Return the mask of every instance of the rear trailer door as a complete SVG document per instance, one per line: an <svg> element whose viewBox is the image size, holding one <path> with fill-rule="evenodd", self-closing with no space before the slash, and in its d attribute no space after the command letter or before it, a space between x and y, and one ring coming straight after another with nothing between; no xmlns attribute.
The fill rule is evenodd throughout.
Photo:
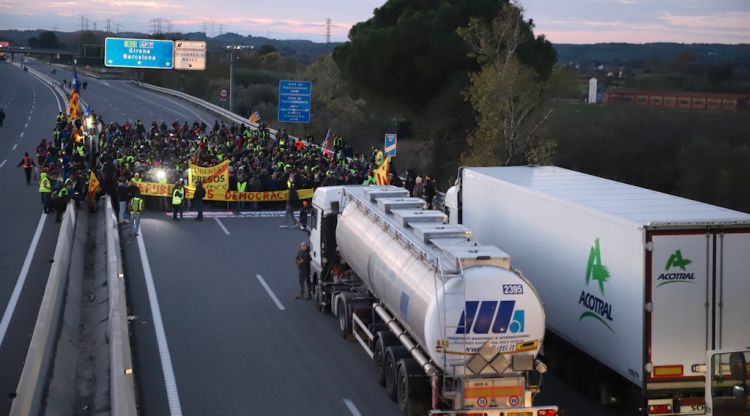
<svg viewBox="0 0 750 416"><path fill-rule="evenodd" d="M717 235L717 278L716 283L717 303L715 323L715 344L711 349L744 349L750 347L750 230L727 230Z"/></svg>
<svg viewBox="0 0 750 416"><path fill-rule="evenodd" d="M712 346L712 317L715 304L713 295L715 242L716 235L705 232L653 232L649 236L652 247L647 264L650 273L647 285L646 303L647 312L647 329L650 321L650 335L647 339L647 380L650 390L659 387L654 383L679 381L703 380L703 373L692 372L692 365L705 363L706 352ZM673 383L668 383L679 389L687 386L678 387Z"/></svg>

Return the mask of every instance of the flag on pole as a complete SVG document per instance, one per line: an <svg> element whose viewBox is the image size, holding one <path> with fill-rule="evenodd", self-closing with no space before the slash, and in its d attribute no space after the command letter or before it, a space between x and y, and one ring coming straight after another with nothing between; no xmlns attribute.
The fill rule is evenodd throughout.
<svg viewBox="0 0 750 416"><path fill-rule="evenodd" d="M80 114L79 111L79 86L76 68L74 64L73 69L73 79L71 83L70 99L69 100L70 104L68 113L69 115L69 119L73 120L78 118Z"/></svg>
<svg viewBox="0 0 750 416"><path fill-rule="evenodd" d="M322 149L324 155L330 155L333 153L330 149L332 146L332 138L330 128L329 128L326 135L324 140L321 145Z"/></svg>
<svg viewBox="0 0 750 416"><path fill-rule="evenodd" d="M387 157L376 171L376 180L378 185L389 185L390 182L388 177L391 157Z"/></svg>
<svg viewBox="0 0 750 416"><path fill-rule="evenodd" d="M89 186L87 194L87 201L92 202L95 194L100 185L100 182L93 171L91 171L89 181Z"/></svg>
<svg viewBox="0 0 750 416"><path fill-rule="evenodd" d="M255 124L259 123L261 121L261 117L258 111L256 111L248 118L249 122Z"/></svg>

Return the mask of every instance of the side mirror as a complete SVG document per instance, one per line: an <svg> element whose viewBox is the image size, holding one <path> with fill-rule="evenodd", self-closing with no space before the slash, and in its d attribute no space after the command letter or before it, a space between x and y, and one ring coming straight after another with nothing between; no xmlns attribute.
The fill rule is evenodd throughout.
<svg viewBox="0 0 750 416"><path fill-rule="evenodd" d="M732 389L732 394L736 399L740 399L741 400L746 398L747 396L747 392L745 388L741 385L734 385Z"/></svg>

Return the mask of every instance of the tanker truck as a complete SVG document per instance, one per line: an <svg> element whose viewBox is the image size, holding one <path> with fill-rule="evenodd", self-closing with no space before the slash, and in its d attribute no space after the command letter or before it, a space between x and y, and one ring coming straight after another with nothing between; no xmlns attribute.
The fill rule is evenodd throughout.
<svg viewBox="0 0 750 416"><path fill-rule="evenodd" d="M426 210L423 199L409 197L406 189L389 186L334 186L315 189L308 229L310 233L311 273L317 307L336 316L341 336L359 343L374 363L376 382L385 387L388 398L396 400L403 415L555 416L557 406L534 406L533 399L539 391L545 364L536 359L543 340L545 316L540 298L528 280L510 265L510 258L497 247L478 244L464 226L446 226L447 218L441 211Z"/></svg>
<svg viewBox="0 0 750 416"><path fill-rule="evenodd" d="M481 242L502 246L539 291L549 317L543 357L551 369L604 405L618 402L633 409L629 414L668 415L750 415L750 402L747 397L750 349L750 215L553 166L461 168L456 185L446 193L445 204L452 223L470 227Z"/></svg>

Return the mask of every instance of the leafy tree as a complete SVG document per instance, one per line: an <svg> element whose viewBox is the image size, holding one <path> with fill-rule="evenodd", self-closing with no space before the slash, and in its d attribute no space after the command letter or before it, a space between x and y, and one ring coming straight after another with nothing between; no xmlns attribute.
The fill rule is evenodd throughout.
<svg viewBox="0 0 750 416"><path fill-rule="evenodd" d="M521 45L528 44L533 35L530 23L523 22L523 9L516 3L505 4L495 18L489 23L473 17L466 27L459 29L458 33L470 47L470 54L482 66L480 71L471 75L470 85L465 92L466 99L471 103L477 117L477 127L470 133L468 149L462 157L463 163L470 165L507 165L531 162L540 163L550 163L556 146L550 140L541 138L537 133L539 128L551 115L553 109L545 107L545 100L551 85L545 80L551 72L551 66L544 63L550 59L544 52L535 56L541 57L527 64L523 63L518 53ZM551 51L551 44L541 35L532 42Z"/></svg>
<svg viewBox="0 0 750 416"><path fill-rule="evenodd" d="M257 49L256 54L259 55L265 55L277 52L277 49L273 46L269 44L263 44Z"/></svg>
<svg viewBox="0 0 750 416"><path fill-rule="evenodd" d="M29 38L28 43L30 47L45 48L49 48L53 49L61 46L58 38L55 32L49 31L42 32L36 37Z"/></svg>

